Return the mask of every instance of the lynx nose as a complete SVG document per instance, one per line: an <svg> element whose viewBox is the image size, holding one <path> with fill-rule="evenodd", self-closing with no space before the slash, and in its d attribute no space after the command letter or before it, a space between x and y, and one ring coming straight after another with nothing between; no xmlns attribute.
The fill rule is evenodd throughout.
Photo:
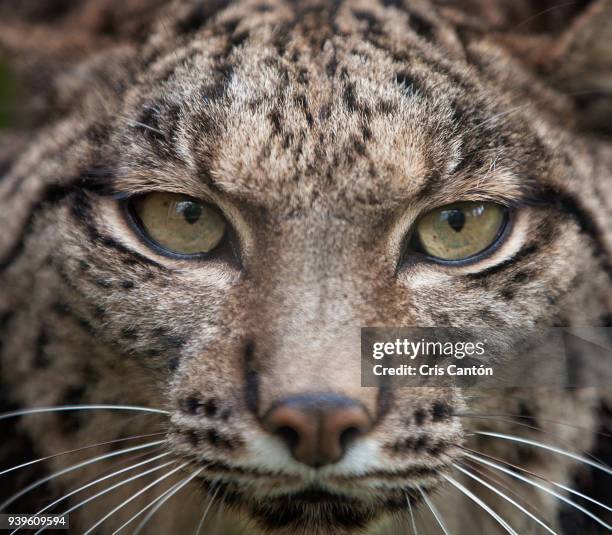
<svg viewBox="0 0 612 535"><path fill-rule="evenodd" d="M268 432L281 438L287 445L295 459L304 464L316 468L339 461L345 453L350 443L370 430L372 425L369 415L359 403L347 397L333 395L304 395L287 398L277 404L268 411L263 420L264 427Z"/></svg>

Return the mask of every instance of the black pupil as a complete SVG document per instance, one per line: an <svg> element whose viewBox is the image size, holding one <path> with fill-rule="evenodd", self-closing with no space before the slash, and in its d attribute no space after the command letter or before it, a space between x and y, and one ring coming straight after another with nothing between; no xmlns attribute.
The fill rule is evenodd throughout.
<svg viewBox="0 0 612 535"><path fill-rule="evenodd" d="M458 232L462 230L465 224L465 216L463 212L459 209L452 209L447 212L446 219L448 224L454 231Z"/></svg>
<svg viewBox="0 0 612 535"><path fill-rule="evenodd" d="M202 205L198 203L189 201L179 203L178 208L179 212L183 215L184 219L190 224L196 223L200 218L202 214Z"/></svg>

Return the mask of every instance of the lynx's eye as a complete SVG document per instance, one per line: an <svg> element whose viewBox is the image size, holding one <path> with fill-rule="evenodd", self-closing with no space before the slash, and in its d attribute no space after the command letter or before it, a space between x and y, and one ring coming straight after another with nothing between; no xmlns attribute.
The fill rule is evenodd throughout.
<svg viewBox="0 0 612 535"><path fill-rule="evenodd" d="M167 252L189 256L206 254L212 251L221 243L228 225L225 219L213 205L180 194L162 193L151 193L133 198L128 205L132 217L142 234L156 246Z"/></svg>
<svg viewBox="0 0 612 535"><path fill-rule="evenodd" d="M448 261L455 261L467 259L483 252L495 244L505 226L507 218L507 210L502 206L494 203L480 202L461 202L436 209L423 216L418 222L416 228L416 238L421 250L429 256L439 260Z"/></svg>

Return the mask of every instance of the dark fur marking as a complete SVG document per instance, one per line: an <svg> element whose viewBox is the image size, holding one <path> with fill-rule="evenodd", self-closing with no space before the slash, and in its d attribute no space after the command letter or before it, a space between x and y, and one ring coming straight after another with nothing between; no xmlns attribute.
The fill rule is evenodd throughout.
<svg viewBox="0 0 612 535"><path fill-rule="evenodd" d="M453 411L451 406L446 403L440 402L435 402L432 408L432 417L434 422L438 422L448 420L451 416Z"/></svg>
<svg viewBox="0 0 612 535"><path fill-rule="evenodd" d="M259 412L259 385L260 381L259 376L259 372L257 371L254 353L255 349L253 341L248 341L245 346L244 351L244 379L245 383L244 390L245 401L248 409L257 416Z"/></svg>
<svg viewBox="0 0 612 535"><path fill-rule="evenodd" d="M427 417L427 412L422 409L418 409L413 413L415 424L419 426L423 425Z"/></svg>
<svg viewBox="0 0 612 535"><path fill-rule="evenodd" d="M72 186L64 187L54 185L46 187L42 196L31 208L25 223L17 240L4 256L0 260L0 271L3 271L10 267L20 256L24 249L26 240L33 230L35 220L39 211L48 206L54 205L60 202L68 196L73 190Z"/></svg>
<svg viewBox="0 0 612 535"><path fill-rule="evenodd" d="M120 284L123 289L128 290L133 289L135 285L133 281L125 280L126 281L122 281L121 284Z"/></svg>
<svg viewBox="0 0 612 535"><path fill-rule="evenodd" d="M309 108L306 96L304 94L300 94L295 97L295 102L303 111L307 121L309 127L313 127L314 120L311 112Z"/></svg>
<svg viewBox="0 0 612 535"><path fill-rule="evenodd" d="M603 234L596 221L592 218L588 212L575 197L566 192L557 191L552 189L545 189L538 193L535 200L536 203L543 203L554 207L564 213L573 217L577 223L582 233L590 237L593 243L595 255L600 261L605 272L612 280L612 263L610 256L603 239Z"/></svg>
<svg viewBox="0 0 612 535"><path fill-rule="evenodd" d="M203 406L205 415L210 418L214 417L217 413L218 409L217 404L215 400L211 398L205 402Z"/></svg>
<svg viewBox="0 0 612 535"><path fill-rule="evenodd" d="M129 256L133 262L153 266L162 271L168 271L165 267L153 260L133 250L126 247L110 237L102 235L92 222L93 220L92 207L90 202L84 192L79 191L72 194L71 199L71 212L73 216L86 230L91 241L99 244L105 247L114 249L119 252Z"/></svg>
<svg viewBox="0 0 612 535"><path fill-rule="evenodd" d="M427 447L429 443L429 439L424 434L417 439L414 443L413 449L417 452L419 452L423 450Z"/></svg>
<svg viewBox="0 0 612 535"><path fill-rule="evenodd" d="M177 357L172 357L168 360L167 365L167 367L170 372L174 372L178 369L179 363L179 358Z"/></svg>
<svg viewBox="0 0 612 535"><path fill-rule="evenodd" d="M129 326L127 327L123 327L121 330L121 337L127 340L133 340L137 339L139 334L137 329L134 327Z"/></svg>
<svg viewBox="0 0 612 535"><path fill-rule="evenodd" d="M182 399L179 403L180 409L191 415L196 415L201 407L202 405L201 399L195 395Z"/></svg>
<svg viewBox="0 0 612 535"><path fill-rule="evenodd" d="M347 83L344 89L343 94L343 100L345 105L349 112L356 112L358 109L357 100L355 92L355 87L354 83Z"/></svg>
<svg viewBox="0 0 612 535"><path fill-rule="evenodd" d="M420 87L413 76L409 73L405 71L400 71L396 73L395 78L396 83L401 86L404 91L409 95L414 95L418 91L420 91Z"/></svg>
<svg viewBox="0 0 612 535"><path fill-rule="evenodd" d="M428 21L420 15L414 13L410 13L409 18L409 25L412 30L424 39L428 41L432 40L434 32L434 28L433 24Z"/></svg>
<svg viewBox="0 0 612 535"><path fill-rule="evenodd" d="M206 0L208 1L197 2L195 8L182 20L178 21L175 27L178 34L181 35L190 34L196 32L205 24L228 4L227 0Z"/></svg>
<svg viewBox="0 0 612 535"><path fill-rule="evenodd" d="M507 301L509 301L513 300L515 296L515 292L514 289L510 288L505 288L501 290L500 290L499 294L501 298Z"/></svg>
<svg viewBox="0 0 612 535"><path fill-rule="evenodd" d="M500 273L510 266L531 256L538 251L538 246L535 244L528 244L521 249L512 257L496 265L486 269L480 272L467 275L468 278L475 280L483 278Z"/></svg>

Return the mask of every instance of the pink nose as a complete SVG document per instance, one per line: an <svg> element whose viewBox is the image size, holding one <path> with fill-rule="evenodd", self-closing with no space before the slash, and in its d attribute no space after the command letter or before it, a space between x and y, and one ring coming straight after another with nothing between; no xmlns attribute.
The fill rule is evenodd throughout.
<svg viewBox="0 0 612 535"><path fill-rule="evenodd" d="M263 419L264 428L284 441L294 458L304 464L316 468L337 462L343 457L350 443L368 432L372 426L371 419L363 406L352 399L335 395L314 394L290 397L278 403L270 409Z"/></svg>

